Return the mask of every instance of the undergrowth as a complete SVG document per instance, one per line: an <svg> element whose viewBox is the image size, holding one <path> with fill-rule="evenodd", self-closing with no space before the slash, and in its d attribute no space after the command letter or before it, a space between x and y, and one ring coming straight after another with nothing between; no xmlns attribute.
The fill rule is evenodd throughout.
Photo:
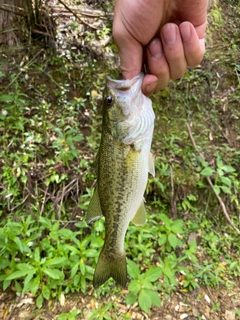
<svg viewBox="0 0 240 320"><path fill-rule="evenodd" d="M31 294L36 300L37 307L41 308L46 300L54 298L61 300L65 295L76 292L85 295L91 290L94 268L104 241L104 220L97 221L92 229L85 223L85 213L89 203L96 177L94 160L100 140L101 120L101 99L107 73L116 78L118 74L106 63L79 51L61 51L62 55L34 47L30 56L28 49L15 57L13 52L0 52L3 58L1 63L0 122L0 282L3 290L10 290L23 294ZM239 39L234 36L226 53L221 52L221 46L226 46L225 42L217 42L213 46L220 47L218 57L210 49L202 66L189 71L178 83L173 83L164 91L153 96L153 103L156 116L156 128L153 141L153 151L155 155L156 178L150 178L146 193L148 221L144 227L129 226L125 242L128 262L129 286L124 298L126 305L138 305L140 309L149 314L152 307L158 307L167 296L176 291L189 292L203 285L212 287L225 286L231 290L240 275L240 235L227 224L216 195L220 197L234 225L239 229L240 195L240 145L239 108L240 88L239 73L240 69ZM96 299L104 296L110 298L106 304L101 303L88 315L88 319L114 319L118 307L113 297L122 298L122 291L111 280L91 294ZM220 11L213 11L211 18L215 21L211 25L213 29L224 27ZM73 319L83 316L83 311L77 309L68 314L62 314L58 319ZM11 64L17 58L20 64L14 63L11 70L6 69L7 61ZM196 145L190 140L187 124L191 129ZM104 37L110 32L107 27L99 37ZM121 315L122 319L131 319L131 314ZM212 181L212 188L208 182L207 177Z"/></svg>

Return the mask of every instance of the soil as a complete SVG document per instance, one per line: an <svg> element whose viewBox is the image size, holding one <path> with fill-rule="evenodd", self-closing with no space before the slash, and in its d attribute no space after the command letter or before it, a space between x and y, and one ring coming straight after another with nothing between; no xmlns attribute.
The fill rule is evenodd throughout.
<svg viewBox="0 0 240 320"><path fill-rule="evenodd" d="M152 308L150 316L141 311L136 304L132 306L126 306L124 297L127 291L123 291L121 297L113 296L107 300L117 305L117 310L111 315L113 319L122 319L128 314L132 319L173 320L183 319L192 320L196 320L200 319L207 320L236 320L240 318L234 311L240 311L240 282L238 281L230 292L224 288L218 288L202 287L190 293L175 292L167 298L162 300L162 306L158 308ZM21 297L12 292L5 292L0 294L0 319L9 320L34 320L47 319L51 320L56 319L63 313L67 314L76 309L82 310L78 319L87 320L91 315L92 310L97 309L99 305L107 303L104 299L98 300L93 296L93 290L84 295L80 294L69 295L64 298L62 296L61 302L54 300L47 301L40 310L35 306L35 299L29 295Z"/></svg>

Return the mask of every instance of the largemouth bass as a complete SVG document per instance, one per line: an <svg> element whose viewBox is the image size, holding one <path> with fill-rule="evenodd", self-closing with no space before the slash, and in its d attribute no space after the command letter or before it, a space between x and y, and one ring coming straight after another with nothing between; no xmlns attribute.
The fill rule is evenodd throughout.
<svg viewBox="0 0 240 320"><path fill-rule="evenodd" d="M131 220L135 225L144 225L146 220L143 195L145 190L148 178L148 172L154 175L154 163L152 154L150 152L155 116L152 107L151 100L142 94L141 90L141 86L144 75L140 74L130 80L114 80L108 77L107 84L104 94L102 133L100 146L98 156L98 163L97 184L87 212L87 222L90 223L103 216L105 217L105 242L99 257L95 271L93 280L93 284L96 289L111 277L119 284L124 287L126 286L127 276L126 258L124 248L124 239L128 226Z"/></svg>

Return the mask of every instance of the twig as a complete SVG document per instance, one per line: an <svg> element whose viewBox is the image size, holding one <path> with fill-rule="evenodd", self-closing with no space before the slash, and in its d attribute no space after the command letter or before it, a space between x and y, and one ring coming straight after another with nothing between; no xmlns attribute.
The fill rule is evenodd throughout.
<svg viewBox="0 0 240 320"><path fill-rule="evenodd" d="M239 233L240 233L240 231L234 224L231 220L228 214L224 203L219 195L215 192L214 187L210 178L211 177L206 177L207 180L215 195L219 203L222 208L222 210L227 220L232 227ZM189 123L187 123L187 127L190 138L194 148L197 153L204 159L204 155L199 151L198 152L197 146L194 139Z"/></svg>
<svg viewBox="0 0 240 320"><path fill-rule="evenodd" d="M22 12L16 12L14 11L1 6L0 5L0 10L11 13L17 15L24 17L28 14L24 11L24 13Z"/></svg>
<svg viewBox="0 0 240 320"><path fill-rule="evenodd" d="M78 20L82 23L89 27L94 28L92 29L97 29L97 28L87 23L80 18L72 9L61 0L58 0L65 8L75 16L77 20Z"/></svg>
<svg viewBox="0 0 240 320"><path fill-rule="evenodd" d="M18 208L19 207L23 204L25 203L29 196L29 194L27 194L27 196L18 204L9 210L11 211L11 212Z"/></svg>

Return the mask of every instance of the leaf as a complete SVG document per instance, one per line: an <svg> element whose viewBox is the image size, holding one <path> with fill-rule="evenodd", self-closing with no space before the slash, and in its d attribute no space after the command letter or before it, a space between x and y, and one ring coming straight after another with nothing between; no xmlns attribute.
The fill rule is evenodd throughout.
<svg viewBox="0 0 240 320"><path fill-rule="evenodd" d="M10 285L11 284L11 280L6 280L6 278L3 282L3 290L5 291Z"/></svg>
<svg viewBox="0 0 240 320"><path fill-rule="evenodd" d="M216 185L214 185L213 188L215 193L218 195L220 194L220 187Z"/></svg>
<svg viewBox="0 0 240 320"><path fill-rule="evenodd" d="M3 102L9 102L14 101L14 96L11 96L6 94L2 94L0 97L0 101Z"/></svg>
<svg viewBox="0 0 240 320"><path fill-rule="evenodd" d="M33 276L35 272L35 270L32 270L31 272L30 270L27 276L24 281L24 285L22 294L24 294L29 290L31 282L30 282L33 277Z"/></svg>
<svg viewBox="0 0 240 320"><path fill-rule="evenodd" d="M30 290L32 295L35 295L39 288L40 284L40 276L38 275L37 277L32 280L34 281L31 281L31 283L29 287Z"/></svg>
<svg viewBox="0 0 240 320"><path fill-rule="evenodd" d="M131 305L135 303L137 299L137 297L134 293L130 292L126 295L126 303L127 305Z"/></svg>
<svg viewBox="0 0 240 320"><path fill-rule="evenodd" d="M183 233L183 228L182 230L183 226L183 220L177 219L179 220L175 220L172 225L171 228L171 230L175 233L179 233L179 234Z"/></svg>
<svg viewBox="0 0 240 320"><path fill-rule="evenodd" d="M54 269L42 268L42 271L51 278L54 279L60 279L64 277L63 273L59 270L58 269Z"/></svg>
<svg viewBox="0 0 240 320"><path fill-rule="evenodd" d="M41 294L37 297L36 302L37 309L38 307L39 309L42 307L43 301L43 295Z"/></svg>
<svg viewBox="0 0 240 320"><path fill-rule="evenodd" d="M135 294L135 293L139 292L140 288L141 290L141 285L139 281L137 280L132 280L129 285L128 288L129 291Z"/></svg>
<svg viewBox="0 0 240 320"><path fill-rule="evenodd" d="M150 309L152 305L152 301L150 296L149 295L147 290L141 289L138 299L139 305L142 310L148 314L150 313Z"/></svg>
<svg viewBox="0 0 240 320"><path fill-rule="evenodd" d="M76 274L78 270L79 262L77 262L71 270L70 278L73 279Z"/></svg>
<svg viewBox="0 0 240 320"><path fill-rule="evenodd" d="M16 271L10 274L5 280L10 280L17 279L21 278L25 276L29 273L29 270L23 270L19 271Z"/></svg>
<svg viewBox="0 0 240 320"><path fill-rule="evenodd" d="M165 234L160 234L158 241L159 246L160 246L164 245L167 241L167 235Z"/></svg>
<svg viewBox="0 0 240 320"><path fill-rule="evenodd" d="M211 167L207 167L203 169L200 173L201 175L205 177L210 176L212 176L214 172L214 171Z"/></svg>
<svg viewBox="0 0 240 320"><path fill-rule="evenodd" d="M159 217L164 223L166 228L168 229L170 226L170 219L164 214L160 214Z"/></svg>
<svg viewBox="0 0 240 320"><path fill-rule="evenodd" d="M50 290L48 286L47 285L43 285L42 289L42 293L43 297L47 300L49 300L50 296Z"/></svg>
<svg viewBox="0 0 240 320"><path fill-rule="evenodd" d="M232 173L236 171L233 167L228 165L224 165L224 167L223 165L221 169L228 173Z"/></svg>
<svg viewBox="0 0 240 320"><path fill-rule="evenodd" d="M144 275L144 279L148 281L153 282L157 280L158 280L162 273L162 270L160 268L156 267L151 267L149 270L148 269Z"/></svg>
<svg viewBox="0 0 240 320"><path fill-rule="evenodd" d="M228 194L232 194L230 188L229 188L225 186L220 186L220 187L224 193Z"/></svg>
<svg viewBox="0 0 240 320"><path fill-rule="evenodd" d="M21 253L23 253L23 246L21 240L20 241L19 237L15 237L14 241L17 245Z"/></svg>
<svg viewBox="0 0 240 320"><path fill-rule="evenodd" d="M59 258L54 258L46 261L44 264L44 266L49 266L61 264L62 265L66 260L66 258L64 257L57 257Z"/></svg>
<svg viewBox="0 0 240 320"><path fill-rule="evenodd" d="M131 260L128 260L128 273L132 278L137 279L139 276L140 272L139 267L136 263Z"/></svg>
<svg viewBox="0 0 240 320"><path fill-rule="evenodd" d="M179 242L178 239L175 234L171 233L168 235L168 240L172 248L175 249L177 246Z"/></svg>
<svg viewBox="0 0 240 320"><path fill-rule="evenodd" d="M157 306L155 307L159 307L161 306L161 302L160 298L158 294L158 292L152 290L148 290L148 294L151 298L152 305Z"/></svg>
<svg viewBox="0 0 240 320"><path fill-rule="evenodd" d="M230 187L231 185L231 180L227 177L223 177L225 176L221 177L221 182Z"/></svg>

